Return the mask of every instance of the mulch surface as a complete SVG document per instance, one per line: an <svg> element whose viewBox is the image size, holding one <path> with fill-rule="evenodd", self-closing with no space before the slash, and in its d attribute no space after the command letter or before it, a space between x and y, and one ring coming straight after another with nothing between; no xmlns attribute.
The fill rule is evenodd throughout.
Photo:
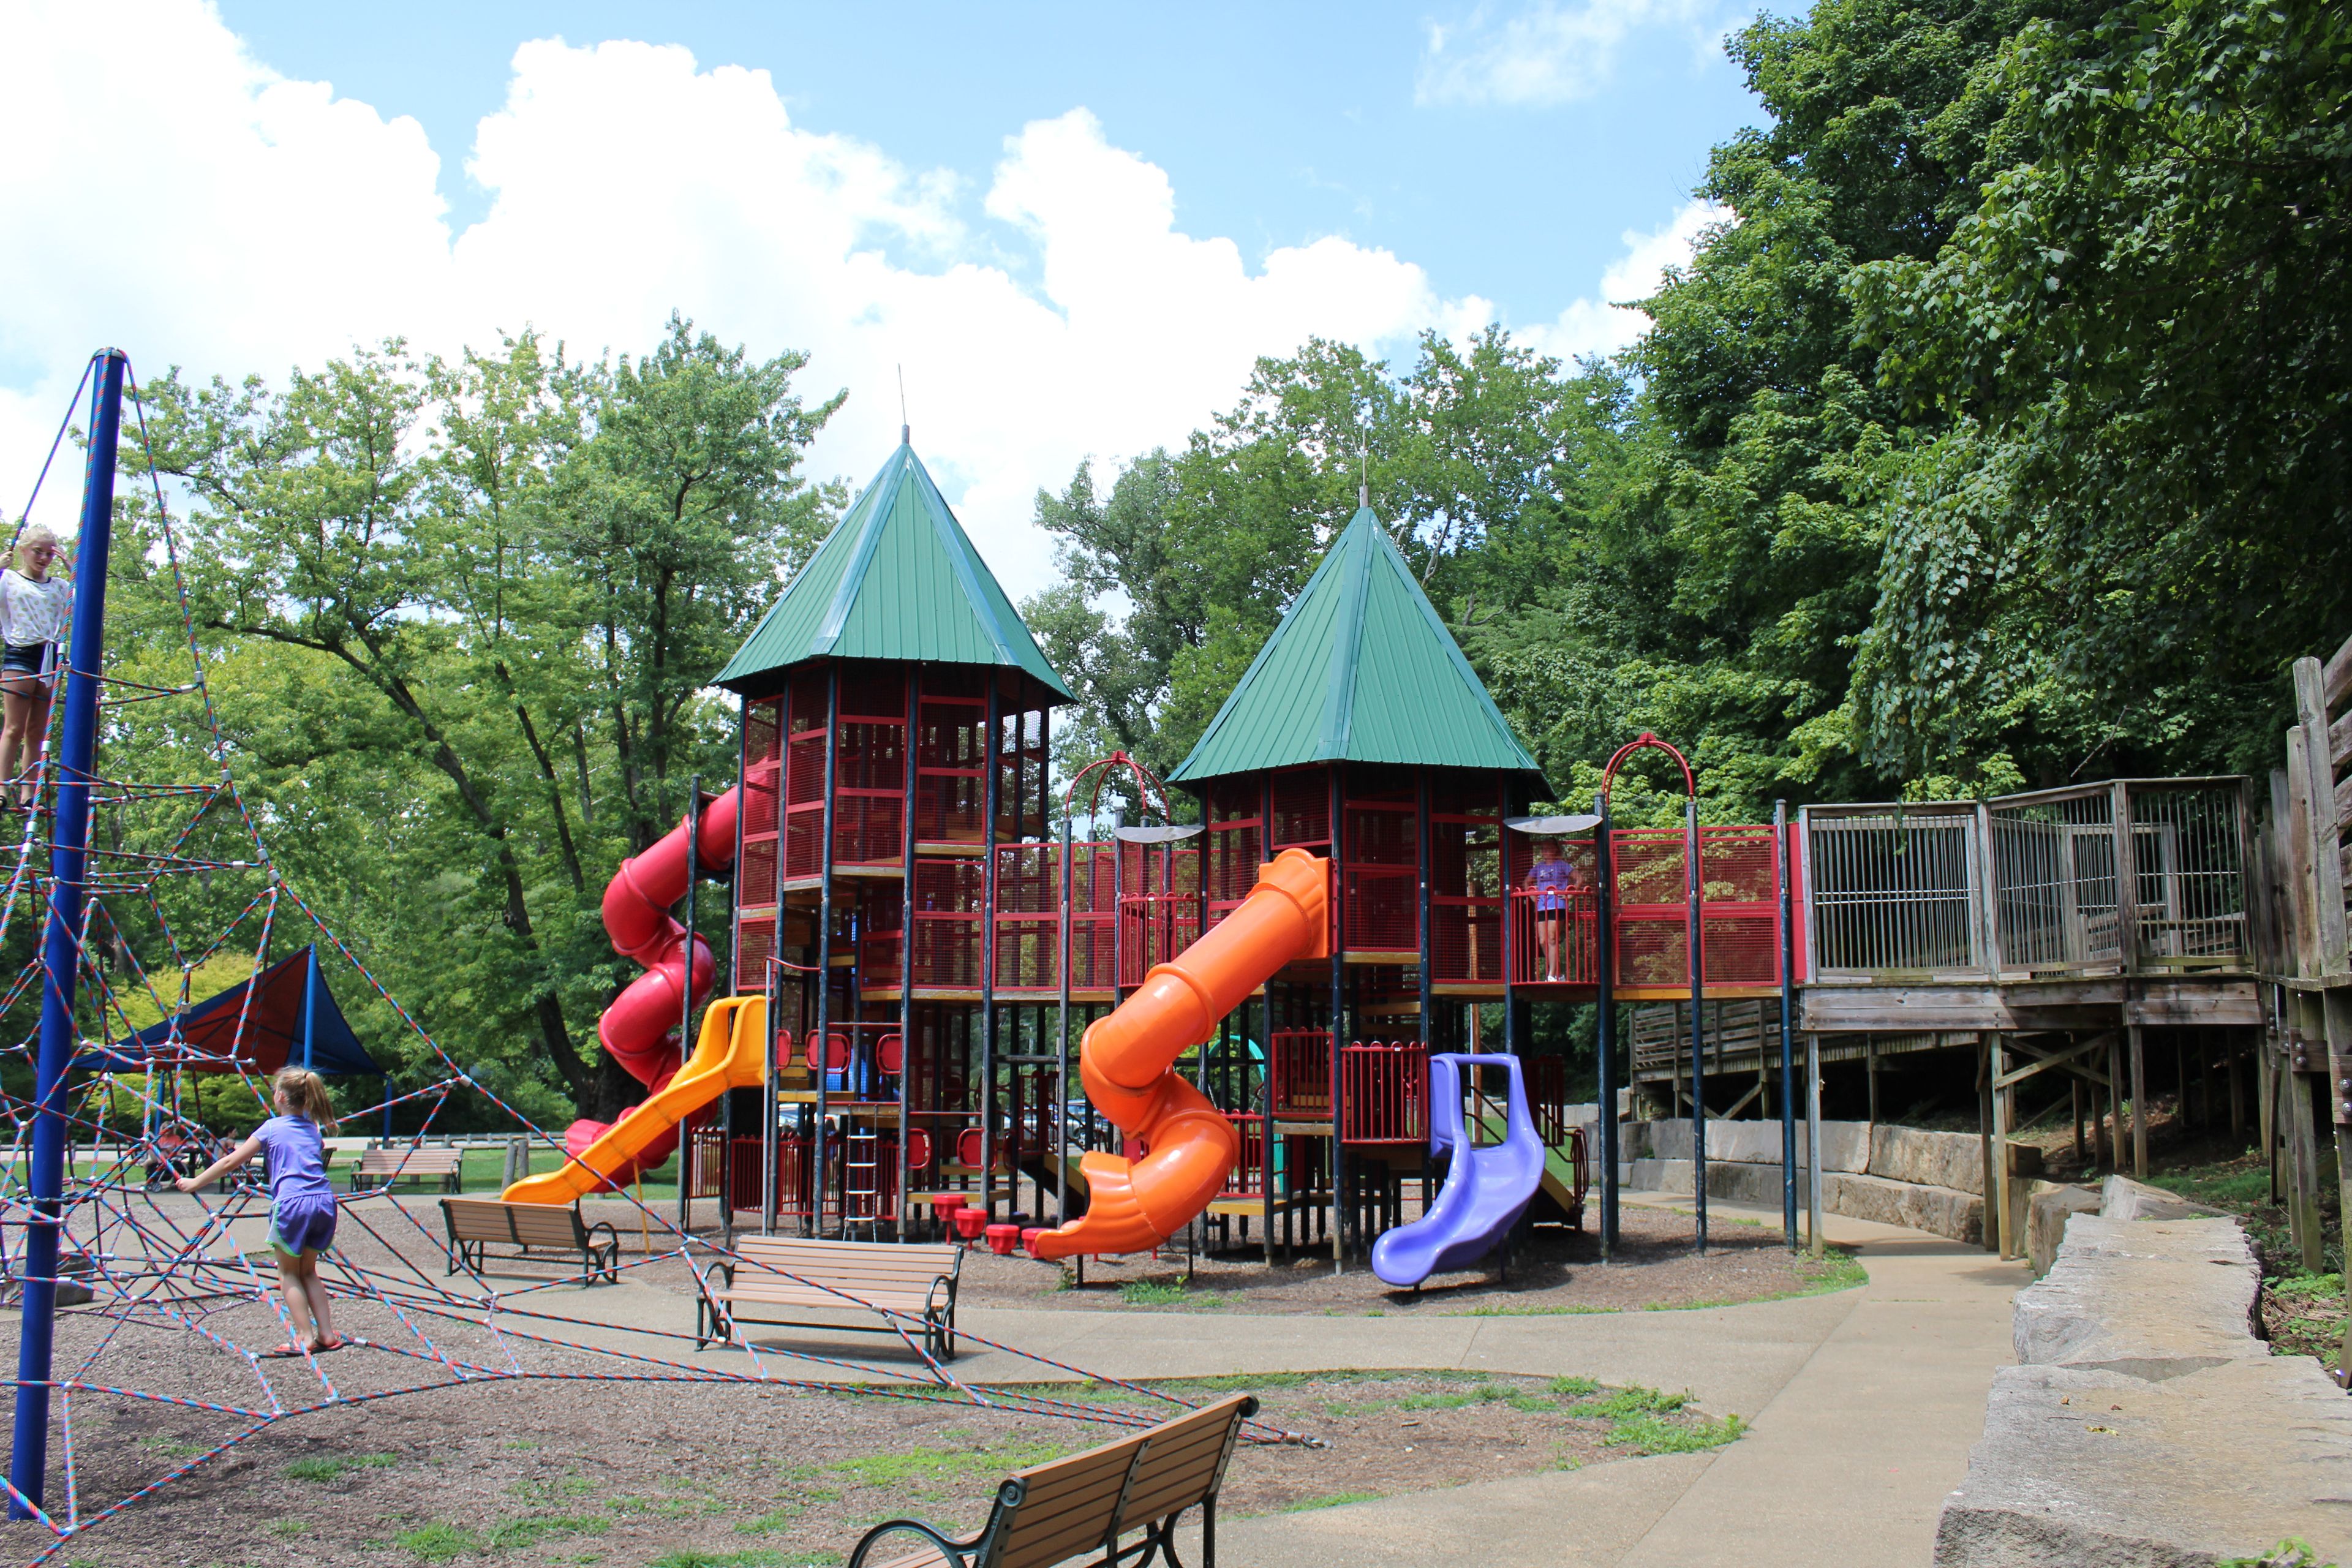
<svg viewBox="0 0 2352 1568"><path fill-rule="evenodd" d="M1842 1258L1822 1266L1788 1251L1779 1231L1713 1217L1706 1256L1695 1253L1696 1219L1685 1214L1628 1205L1621 1209L1620 1243L1609 1262L1601 1261L1594 1218L1579 1233L1559 1226L1538 1226L1516 1250L1507 1270L1495 1267L1434 1277L1417 1290L1388 1287L1359 1258L1336 1274L1328 1249L1266 1264L1256 1247L1199 1254L1187 1264L1181 1243L1158 1254L1086 1261L1082 1289L1076 1268L977 1252L965 1262L959 1300L969 1305L1088 1310L1213 1310L1254 1314L1524 1314L1679 1308L1742 1303L1853 1282L1852 1265Z"/></svg>
<svg viewBox="0 0 2352 1568"><path fill-rule="evenodd" d="M623 1568L757 1568L838 1562L872 1522L910 1513L963 1531L977 1527L1002 1475L1113 1436L1100 1424L983 1407L959 1397L912 1399L695 1378L690 1342L646 1334L639 1359L489 1332L469 1301L434 1296L445 1281L425 1203L412 1226L379 1205L352 1205L340 1248L402 1297L404 1310L338 1289L338 1327L368 1342L320 1360L250 1363L238 1352L282 1339L273 1310L249 1295L272 1271L213 1270L215 1294L127 1322L93 1307L59 1313L58 1374L159 1399L84 1390L69 1399L80 1520L187 1466L195 1468L68 1543L57 1562L95 1565L603 1563ZM1228 1390L1257 1394L1265 1424L1316 1441L1244 1445L1228 1480L1227 1513L1265 1513L1703 1446L1734 1436L1667 1396L1467 1373L1364 1371L1163 1384L1192 1402ZM1218 1312L1548 1311L1698 1304L1821 1288L1768 1231L1719 1222L1708 1258L1689 1256L1687 1217L1629 1206L1618 1259L1599 1264L1592 1236L1538 1235L1514 1260L1507 1284L1479 1275L1451 1276L1419 1295L1390 1291L1360 1266L1334 1278L1327 1261L1265 1267L1255 1257L1199 1260L1192 1292L1174 1290L1182 1265L1140 1258L1090 1268L1087 1290L1063 1289L1058 1267L977 1253L964 1275L967 1304L1149 1312L1133 1296ZM1053 1396L1137 1412L1168 1408L1118 1388L1058 1386ZM50 1542L37 1523L0 1525L0 1559L26 1562ZM218 1453L252 1418L200 1405L295 1412ZM690 1290L686 1267L669 1259L635 1272L656 1288ZM513 1305L595 1314L580 1292L515 1299ZM54 1420L48 1506L68 1506ZM790 1375L792 1362L770 1356L771 1375ZM184 1218L144 1207L150 1224Z"/></svg>

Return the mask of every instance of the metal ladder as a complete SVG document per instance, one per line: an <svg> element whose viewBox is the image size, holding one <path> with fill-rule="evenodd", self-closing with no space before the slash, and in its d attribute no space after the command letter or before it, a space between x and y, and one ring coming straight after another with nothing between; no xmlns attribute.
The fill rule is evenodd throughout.
<svg viewBox="0 0 2352 1568"><path fill-rule="evenodd" d="M877 1125L867 1121L844 1118L843 1236L847 1239L853 1228L863 1225L868 1231L868 1239L878 1240L882 1211L882 1142Z"/></svg>

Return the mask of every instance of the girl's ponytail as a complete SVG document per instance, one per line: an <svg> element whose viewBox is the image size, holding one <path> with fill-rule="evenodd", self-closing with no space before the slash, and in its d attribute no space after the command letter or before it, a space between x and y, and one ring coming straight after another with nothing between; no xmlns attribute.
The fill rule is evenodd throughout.
<svg viewBox="0 0 2352 1568"><path fill-rule="evenodd" d="M295 1113L313 1121L323 1131L331 1131L337 1123L329 1094L322 1079L315 1071L290 1065L278 1070L273 1077L273 1090L283 1094Z"/></svg>

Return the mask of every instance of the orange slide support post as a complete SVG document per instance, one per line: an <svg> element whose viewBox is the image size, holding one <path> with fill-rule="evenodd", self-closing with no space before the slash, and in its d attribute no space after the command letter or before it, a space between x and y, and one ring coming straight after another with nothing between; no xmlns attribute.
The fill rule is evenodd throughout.
<svg viewBox="0 0 2352 1568"><path fill-rule="evenodd" d="M1288 962L1329 956L1329 862L1294 847L1260 868L1255 889L1224 920L1171 961L1153 966L1133 995L1084 1033L1079 1067L1085 1091L1098 1110L1142 1149L1134 1161L1104 1152L1087 1152L1080 1162L1089 1194L1088 1212L1072 1223L1038 1233L1032 1240L1033 1255L1045 1259L1141 1251L1156 1247L1202 1212L1223 1187L1239 1152L1232 1121L1171 1067L1185 1050L1210 1041L1220 1020Z"/></svg>

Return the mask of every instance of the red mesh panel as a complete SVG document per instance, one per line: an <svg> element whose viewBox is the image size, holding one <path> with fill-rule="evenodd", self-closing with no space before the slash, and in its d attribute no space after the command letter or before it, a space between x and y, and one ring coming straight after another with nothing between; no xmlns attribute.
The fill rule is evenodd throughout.
<svg viewBox="0 0 2352 1568"><path fill-rule="evenodd" d="M1272 777L1273 809L1272 841L1276 849L1296 845L1328 844L1329 837L1329 776L1323 767L1276 772Z"/></svg>
<svg viewBox="0 0 2352 1568"><path fill-rule="evenodd" d="M996 852L996 909L999 915L1058 913L1061 897L1060 848L1055 845L1027 844L999 847Z"/></svg>
<svg viewBox="0 0 2352 1568"><path fill-rule="evenodd" d="M1442 982L1471 983L1484 981L1500 983L1503 969L1501 900L1436 899L1432 901L1433 979Z"/></svg>
<svg viewBox="0 0 2352 1568"><path fill-rule="evenodd" d="M744 756L747 763L755 765L764 760L772 760L780 755L782 701L779 697L747 702L744 710Z"/></svg>
<svg viewBox="0 0 2352 1568"><path fill-rule="evenodd" d="M1209 883L1210 916L1213 924L1247 896L1255 886L1260 863L1258 823L1253 821L1212 825L1202 840Z"/></svg>
<svg viewBox="0 0 2352 1568"><path fill-rule="evenodd" d="M901 936L894 922L894 929L860 931L859 958L863 985L880 990L896 989L900 982L900 964L903 950Z"/></svg>
<svg viewBox="0 0 2352 1568"><path fill-rule="evenodd" d="M852 794L845 791L837 793L835 806L835 858L836 865L898 865L903 854L903 823L900 795L897 793Z"/></svg>
<svg viewBox="0 0 2352 1568"><path fill-rule="evenodd" d="M1344 943L1349 950L1402 952L1418 949L1419 936L1417 869L1410 866L1400 869L1351 868L1346 873Z"/></svg>
<svg viewBox="0 0 2352 1568"><path fill-rule="evenodd" d="M1340 1141L1345 1143L1414 1143L1427 1141L1429 1095L1425 1048L1415 1042L1353 1044L1342 1049L1340 1066L1342 1094Z"/></svg>
<svg viewBox="0 0 2352 1568"><path fill-rule="evenodd" d="M926 670L918 735L918 839L924 842L978 843L983 838L985 743L985 707L982 702L944 700L934 695L949 672Z"/></svg>
<svg viewBox="0 0 2352 1568"><path fill-rule="evenodd" d="M1350 801L1347 810L1347 858L1350 864L1418 868L1418 817L1410 802L1400 805L1365 805Z"/></svg>
<svg viewBox="0 0 2352 1568"><path fill-rule="evenodd" d="M747 839L742 850L742 863L740 869L738 896L742 908L751 909L772 907L777 892L777 843L772 834L758 839Z"/></svg>
<svg viewBox="0 0 2352 1568"><path fill-rule="evenodd" d="M772 758L764 763L754 763L745 779L742 810L742 830L747 839L762 837L772 837L776 831L778 801L777 787L780 764L776 759Z"/></svg>
<svg viewBox="0 0 2352 1568"><path fill-rule="evenodd" d="M773 918L746 919L740 922L734 988L737 992L764 991L767 984L767 964L773 952Z"/></svg>
<svg viewBox="0 0 2352 1568"><path fill-rule="evenodd" d="M1685 987L1689 982L1685 919L1679 910L1668 915L1636 917L1622 913L1615 919L1616 957L1614 984L1626 987Z"/></svg>
<svg viewBox="0 0 2352 1568"><path fill-rule="evenodd" d="M1323 1030L1277 1030L1273 1034L1269 1100L1276 1118L1328 1119L1331 1110L1330 1033Z"/></svg>
<svg viewBox="0 0 2352 1568"><path fill-rule="evenodd" d="M1071 936L1071 984L1074 989L1108 989L1117 984L1113 914L1074 916Z"/></svg>
<svg viewBox="0 0 2352 1568"><path fill-rule="evenodd" d="M1498 822L1502 814L1502 781L1498 775L1481 773L1458 773L1446 770L1433 770L1430 775L1430 800L1433 816Z"/></svg>
<svg viewBox="0 0 2352 1568"><path fill-rule="evenodd" d="M835 756L835 783L837 790L880 790L901 795L904 787L904 728L902 724L844 721Z"/></svg>
<svg viewBox="0 0 2352 1568"><path fill-rule="evenodd" d="M1776 984L1779 980L1779 923L1768 906L1762 914L1718 914L1721 906L1710 903L1703 910L1703 959L1708 984Z"/></svg>
<svg viewBox="0 0 2352 1568"><path fill-rule="evenodd" d="M974 988L980 984L982 874L978 862L957 859L917 863L915 869L915 922L912 969L915 985Z"/></svg>
<svg viewBox="0 0 2352 1568"><path fill-rule="evenodd" d="M822 802L805 806L789 806L787 822L783 837L785 845L784 874L788 879L816 876L822 872L823 806Z"/></svg>
<svg viewBox="0 0 2352 1568"><path fill-rule="evenodd" d="M1060 926L1057 917L999 915L995 923L995 988L1011 991L1053 991L1058 988Z"/></svg>

